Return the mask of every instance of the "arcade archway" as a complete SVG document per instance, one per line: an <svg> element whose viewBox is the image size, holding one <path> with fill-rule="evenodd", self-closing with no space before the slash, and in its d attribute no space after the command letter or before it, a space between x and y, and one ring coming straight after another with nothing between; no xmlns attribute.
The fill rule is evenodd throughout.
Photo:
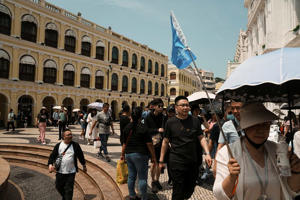
<svg viewBox="0 0 300 200"><path fill-rule="evenodd" d="M6 96L0 93L0 127L5 127L6 125L6 120L8 113L8 100ZM16 114L18 113L13 112Z"/></svg>
<svg viewBox="0 0 300 200"><path fill-rule="evenodd" d="M114 100L114 101L111 102L112 117L114 121L115 120L117 119L118 106L118 102Z"/></svg>
<svg viewBox="0 0 300 200"><path fill-rule="evenodd" d="M17 127L24 127L24 123L27 123L28 126L31 126L33 123L33 102L34 104L33 98L29 95L22 95L18 100L18 117L19 115L17 122Z"/></svg>
<svg viewBox="0 0 300 200"><path fill-rule="evenodd" d="M80 102L80 110L86 113L88 110L87 105L88 107L89 101L88 99L82 99Z"/></svg>

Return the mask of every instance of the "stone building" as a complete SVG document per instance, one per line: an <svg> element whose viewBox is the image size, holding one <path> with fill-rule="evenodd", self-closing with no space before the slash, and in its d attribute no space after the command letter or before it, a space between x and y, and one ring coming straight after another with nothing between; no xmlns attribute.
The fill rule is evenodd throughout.
<svg viewBox="0 0 300 200"><path fill-rule="evenodd" d="M237 41L236 49L235 54L233 61L228 61L227 64L227 69L226 80L229 76L237 66L243 62L248 56L248 41L247 36L245 31L241 30L240 29L239 37Z"/></svg>
<svg viewBox="0 0 300 200"><path fill-rule="evenodd" d="M278 0L244 0L244 5L248 10L248 16L247 31L240 31L239 39L237 43L235 57L233 61L228 61L227 66L227 77L229 76L235 67L236 67L245 60L250 57L263 54L283 47L300 47L300 0L286 0L282 1Z"/></svg>
<svg viewBox="0 0 300 200"><path fill-rule="evenodd" d="M73 108L79 108L86 111L88 103L97 101L111 104L114 119L118 117L117 113L121 110L123 104L127 103L131 106L145 106L155 97L162 97L163 101L167 104L167 69L168 57L142 44L136 42L119 34L98 25L81 17L80 13L76 15L43 0L0 0L0 113L0 119L2 123L6 120L8 111L11 107L17 115L21 113L29 117L31 124L42 106L46 106L50 112L53 105L64 105L71 114Z"/></svg>
<svg viewBox="0 0 300 200"><path fill-rule="evenodd" d="M200 70L200 73L202 78L203 84L203 89L202 87L203 91L206 87L206 90L213 92L215 91L216 85L215 81L214 74L215 73L203 70Z"/></svg>
<svg viewBox="0 0 300 200"><path fill-rule="evenodd" d="M181 95L188 96L195 92L199 91L202 89L201 84L199 78L195 76L194 69L190 66L184 69L179 70L176 66L172 64L168 64L168 77L169 81L168 88L168 92L170 103L174 103L176 96Z"/></svg>

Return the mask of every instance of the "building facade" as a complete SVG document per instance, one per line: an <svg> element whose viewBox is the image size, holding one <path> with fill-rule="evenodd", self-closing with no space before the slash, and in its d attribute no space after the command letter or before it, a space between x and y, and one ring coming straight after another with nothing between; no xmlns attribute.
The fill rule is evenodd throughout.
<svg viewBox="0 0 300 200"><path fill-rule="evenodd" d="M168 64L168 77L169 81L168 88L168 94L170 102L170 103L174 103L175 98L180 95L187 96L191 95L193 93L201 90L201 84L199 78L195 76L194 69L190 66L184 69L179 70L176 66L172 64Z"/></svg>
<svg viewBox="0 0 300 200"><path fill-rule="evenodd" d="M202 89L204 90L205 89L209 91L214 92L216 88L215 78L214 77L214 73L212 72L207 71L203 70L200 70L201 78L202 76L203 85Z"/></svg>
<svg viewBox="0 0 300 200"><path fill-rule="evenodd" d="M248 57L258 55L275 50L279 48L286 47L296 47L300 46L299 23L300 25L300 2L297 0L287 0L283 1L273 0L245 0L244 4L248 11L247 37L248 39Z"/></svg>
<svg viewBox="0 0 300 200"><path fill-rule="evenodd" d="M227 64L227 69L226 80L229 76L237 66L243 62L248 56L248 41L246 32L242 30L240 30L239 37L237 41L236 49L235 54L233 61L228 61Z"/></svg>
<svg viewBox="0 0 300 200"><path fill-rule="evenodd" d="M21 113L29 116L31 124L43 105L50 109L56 105L64 105L71 114L73 108L79 108L86 111L88 103L97 101L110 103L114 118L118 118L117 114L125 103L131 106L145 106L155 97L161 97L167 104L167 69L168 57L144 45L140 44L113 31L102 27L81 17L80 13L76 15L42 0L0 0L0 105L0 119L2 123L6 121L8 111L11 107L17 115Z"/></svg>

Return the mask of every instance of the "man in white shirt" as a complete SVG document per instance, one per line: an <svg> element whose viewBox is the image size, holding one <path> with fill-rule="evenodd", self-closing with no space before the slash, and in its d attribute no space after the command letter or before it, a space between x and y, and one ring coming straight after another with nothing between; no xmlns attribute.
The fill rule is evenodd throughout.
<svg viewBox="0 0 300 200"><path fill-rule="evenodd" d="M75 176L76 172L78 172L77 158L78 158L83 167L83 171L86 172L87 170L85 163L84 155L80 146L77 142L72 141L72 133L69 129L65 129L64 134L63 141L56 144L50 156L48 161L49 171L51 173L55 171L53 164L58 156L62 154L62 159L61 164L59 168L56 172L56 188L63 198L65 200L72 200Z"/></svg>
<svg viewBox="0 0 300 200"><path fill-rule="evenodd" d="M12 127L13 131L15 131L14 120L15 122L15 116L13 112L13 109L10 109L10 111L8 115L7 126L7 131L9 131L10 124Z"/></svg>

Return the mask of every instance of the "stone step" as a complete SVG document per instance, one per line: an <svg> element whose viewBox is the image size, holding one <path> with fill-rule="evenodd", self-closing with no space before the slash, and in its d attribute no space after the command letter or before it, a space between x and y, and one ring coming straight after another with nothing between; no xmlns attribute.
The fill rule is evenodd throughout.
<svg viewBox="0 0 300 200"><path fill-rule="evenodd" d="M105 162L91 156L85 155L87 168L88 170L87 174L83 173L86 178L93 182L94 185L98 187L97 189L101 191L103 195L103 199L111 200L124 199L124 196L128 196L128 191L126 185L118 186L115 181L110 174L116 174L115 168ZM33 145L21 144L23 145L17 144L0 144L0 154L6 154L12 156L18 156L22 158L26 158L30 160L30 158L37 158L41 164L47 165L48 159L53 147L49 146ZM81 165L78 166L81 172Z"/></svg>
<svg viewBox="0 0 300 200"><path fill-rule="evenodd" d="M94 186L98 188L99 191L102 191L104 198L105 199L110 200L120 199L120 195L119 188L114 184L114 180L112 180L109 174L108 174L97 165L89 160L86 160L86 164L88 171L88 173L81 173L87 178L91 181L93 182ZM35 158L40 159L43 164L47 165L49 154L48 152L43 152L39 150L41 149L34 149L34 152L30 150L29 146L26 150L22 149L18 149L14 150L10 149L0 149L0 155L3 155L18 156L22 158L29 158L27 159ZM80 165L78 169L82 170ZM117 189L117 192L113 192L116 191Z"/></svg>
<svg viewBox="0 0 300 200"><path fill-rule="evenodd" d="M25 162L21 162L18 160L10 160L10 162L12 165L20 167L30 169L28 170L33 170L37 172L45 175L55 180L55 173L49 173L48 169L47 169L33 165L29 163L29 164ZM75 180L74 189L73 200L80 200L84 199L84 193L82 189ZM54 188L54 185L53 186Z"/></svg>
<svg viewBox="0 0 300 200"><path fill-rule="evenodd" d="M92 179L88 179L87 176L85 176L83 172L80 172L76 174L75 183L82 192L83 196L89 196L89 199L102 200L104 199L101 190L98 190L98 187ZM37 158L21 157L23 156L17 155L19 156L8 155L2 154L4 152L0 152L2 156L4 158L10 162L11 163L21 163L30 167L33 166L41 168L47 171L48 170L47 163L45 165L45 159ZM49 176L50 174L48 171L48 174L44 172L45 175ZM54 173L50 175L54 176Z"/></svg>

